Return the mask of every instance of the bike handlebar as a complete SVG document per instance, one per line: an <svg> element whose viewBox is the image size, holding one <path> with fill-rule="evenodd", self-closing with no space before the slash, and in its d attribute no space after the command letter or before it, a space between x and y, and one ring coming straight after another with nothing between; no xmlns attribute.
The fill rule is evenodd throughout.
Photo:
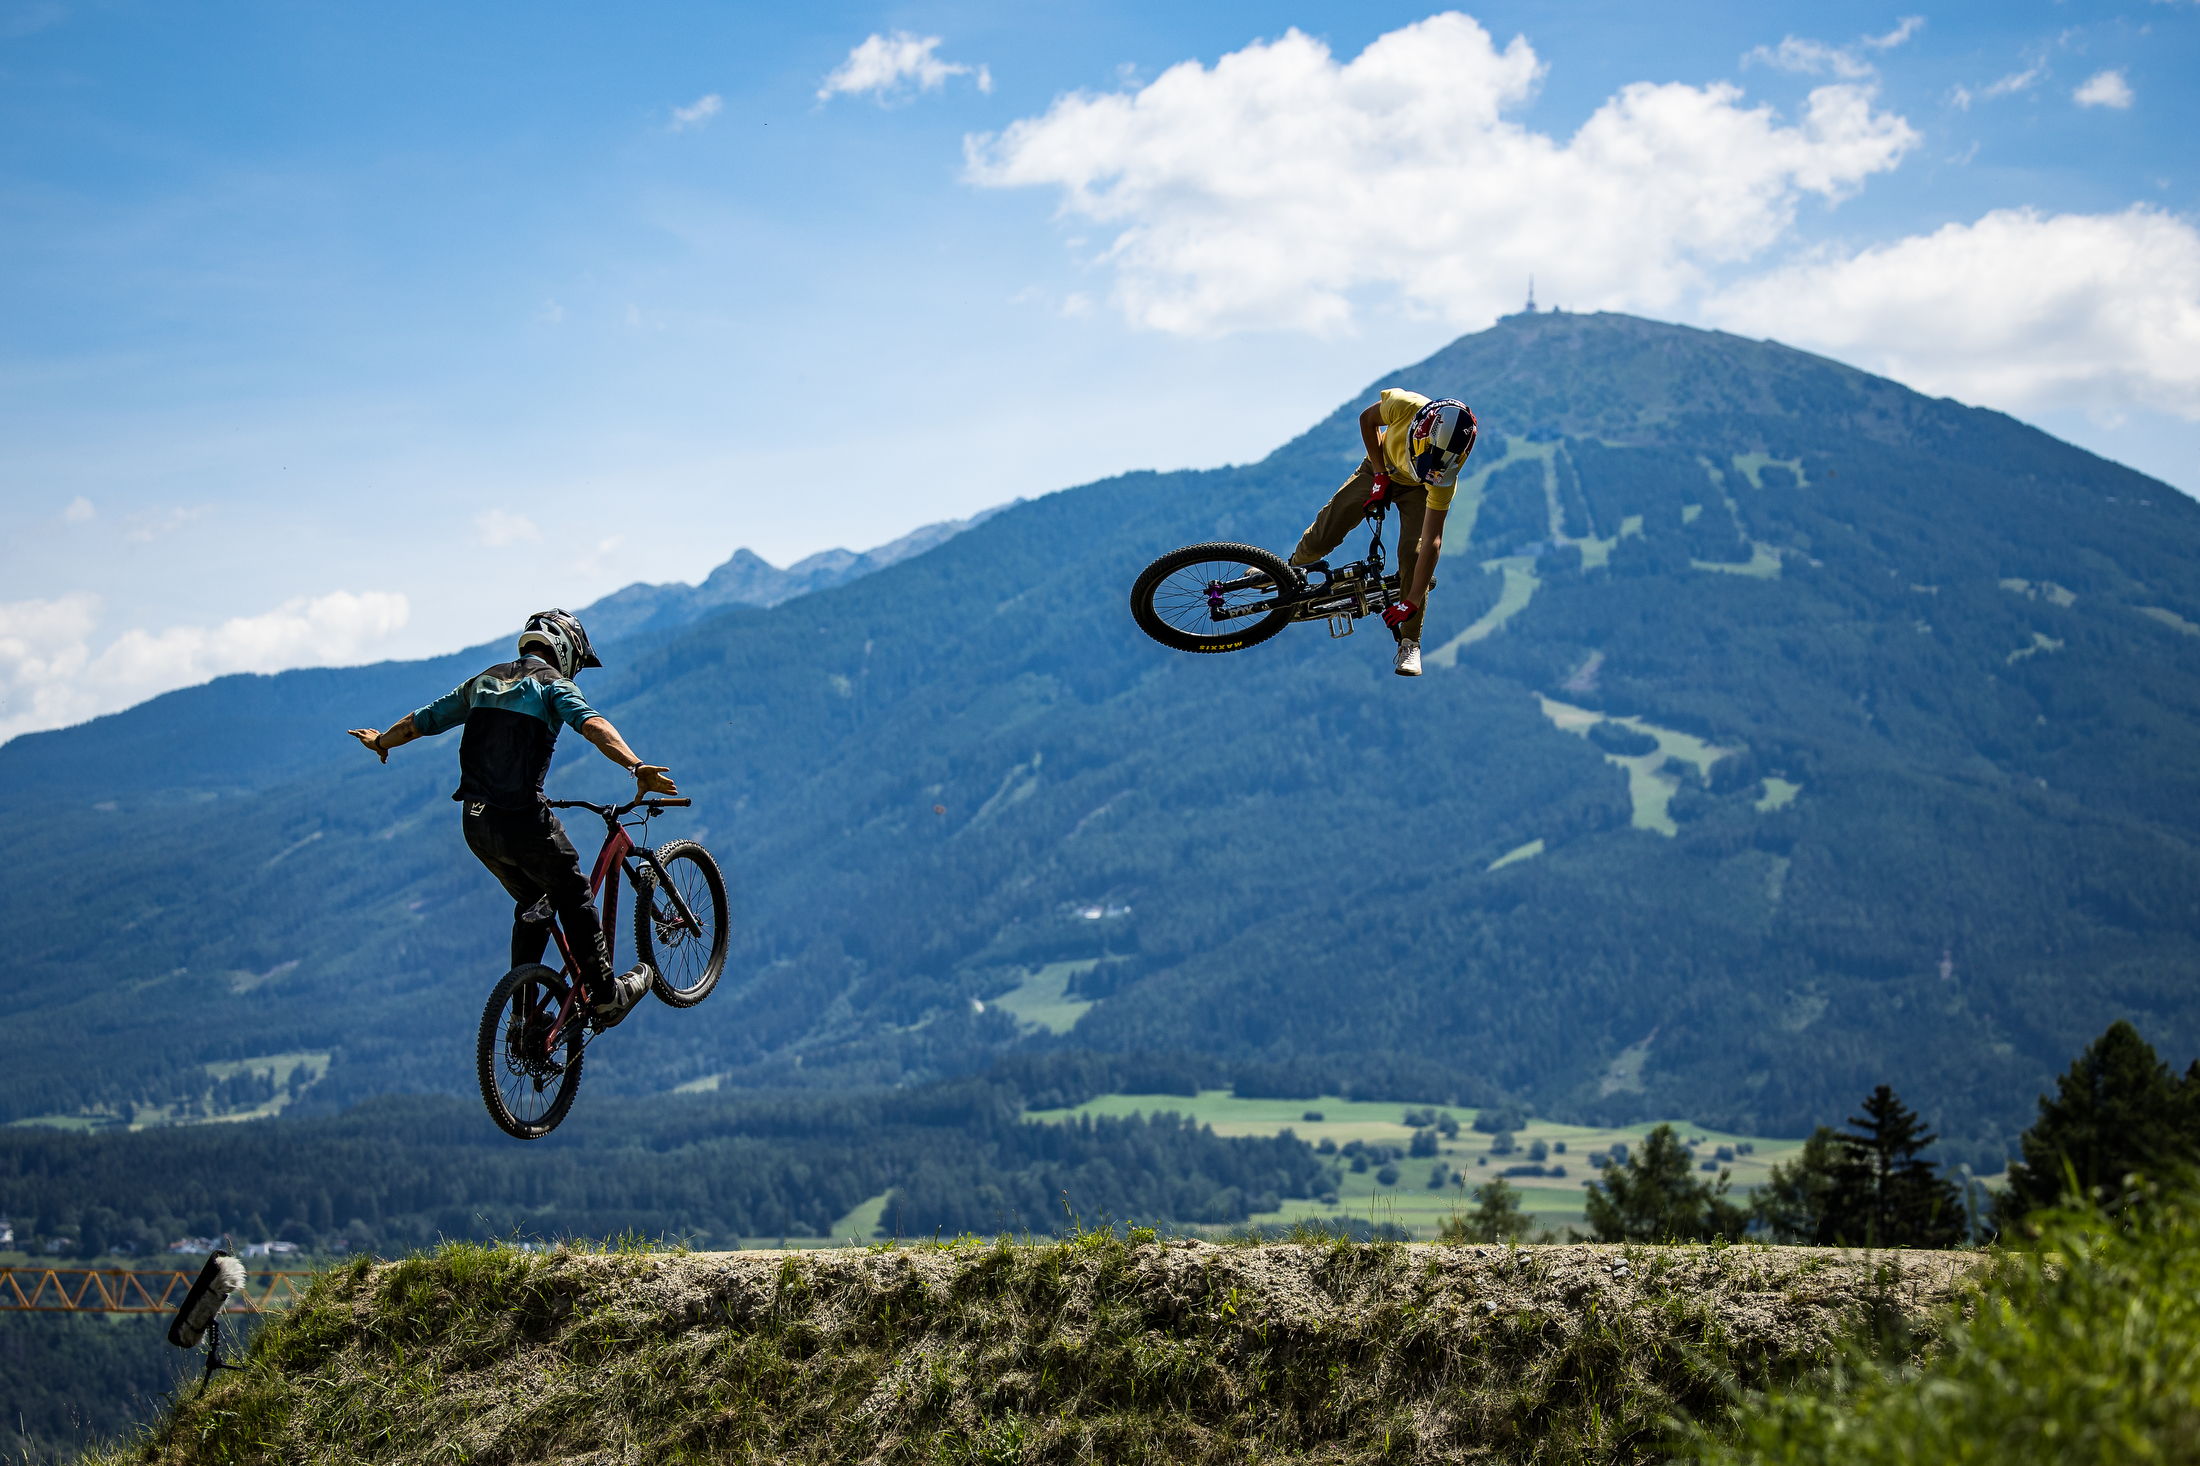
<svg viewBox="0 0 2200 1466"><path fill-rule="evenodd" d="M584 808L606 819L615 819L639 807L648 806L653 814L669 807L692 807L693 799L685 797L644 796L616 807L579 800L546 801L547 807L554 809L571 808Z"/></svg>

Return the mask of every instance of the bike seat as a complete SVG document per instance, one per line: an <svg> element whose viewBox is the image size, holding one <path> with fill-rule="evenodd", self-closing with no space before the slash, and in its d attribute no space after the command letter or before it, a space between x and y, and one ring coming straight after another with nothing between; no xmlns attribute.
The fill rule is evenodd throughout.
<svg viewBox="0 0 2200 1466"><path fill-rule="evenodd" d="M548 923L554 919L554 912L546 895L524 912L519 914L518 920L525 923L536 924Z"/></svg>

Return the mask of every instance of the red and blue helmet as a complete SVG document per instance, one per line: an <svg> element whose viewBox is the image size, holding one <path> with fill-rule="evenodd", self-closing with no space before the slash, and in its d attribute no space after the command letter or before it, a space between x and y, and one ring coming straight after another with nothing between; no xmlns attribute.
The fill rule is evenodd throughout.
<svg viewBox="0 0 2200 1466"><path fill-rule="evenodd" d="M1427 404L1417 412L1410 426L1409 449L1416 480L1433 487L1451 487L1474 446L1477 429L1476 419L1466 403L1455 399L1440 399Z"/></svg>

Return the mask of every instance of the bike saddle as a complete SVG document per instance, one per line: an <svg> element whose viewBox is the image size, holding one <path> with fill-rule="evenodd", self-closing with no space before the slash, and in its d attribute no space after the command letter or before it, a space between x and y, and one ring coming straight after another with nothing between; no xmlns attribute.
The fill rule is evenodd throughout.
<svg viewBox="0 0 2200 1466"><path fill-rule="evenodd" d="M522 922L533 924L540 924L549 922L554 919L554 913L547 896L543 896L517 918Z"/></svg>

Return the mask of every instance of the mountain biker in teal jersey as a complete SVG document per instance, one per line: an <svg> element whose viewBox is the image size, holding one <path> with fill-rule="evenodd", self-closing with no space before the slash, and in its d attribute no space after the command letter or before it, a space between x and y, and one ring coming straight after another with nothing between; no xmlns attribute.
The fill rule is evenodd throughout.
<svg viewBox="0 0 2200 1466"><path fill-rule="evenodd" d="M460 784L452 797L463 804L466 843L515 900L511 958L514 968L541 960L550 937L546 924L527 916L546 897L573 950L588 1007L605 1028L619 1021L649 989L651 974L646 963L614 976L608 947L577 852L541 792L561 724L570 725L608 758L636 776L638 793L678 794L667 767L643 764L610 723L587 704L572 680L580 669L601 667L578 619L555 608L530 616L518 640L519 659L493 666L383 731L355 728L347 732L386 763L391 748L463 725Z"/></svg>
<svg viewBox="0 0 2200 1466"><path fill-rule="evenodd" d="M1404 677L1422 674L1420 640L1428 594L1442 546L1442 534L1459 474L1474 445L1478 424L1467 404L1454 399L1434 399L1391 387L1360 414L1359 425L1367 456L1305 532L1288 562L1296 567L1316 564L1339 546L1370 509L1387 502L1399 512L1398 569L1401 600L1382 614L1398 639L1393 671Z"/></svg>

